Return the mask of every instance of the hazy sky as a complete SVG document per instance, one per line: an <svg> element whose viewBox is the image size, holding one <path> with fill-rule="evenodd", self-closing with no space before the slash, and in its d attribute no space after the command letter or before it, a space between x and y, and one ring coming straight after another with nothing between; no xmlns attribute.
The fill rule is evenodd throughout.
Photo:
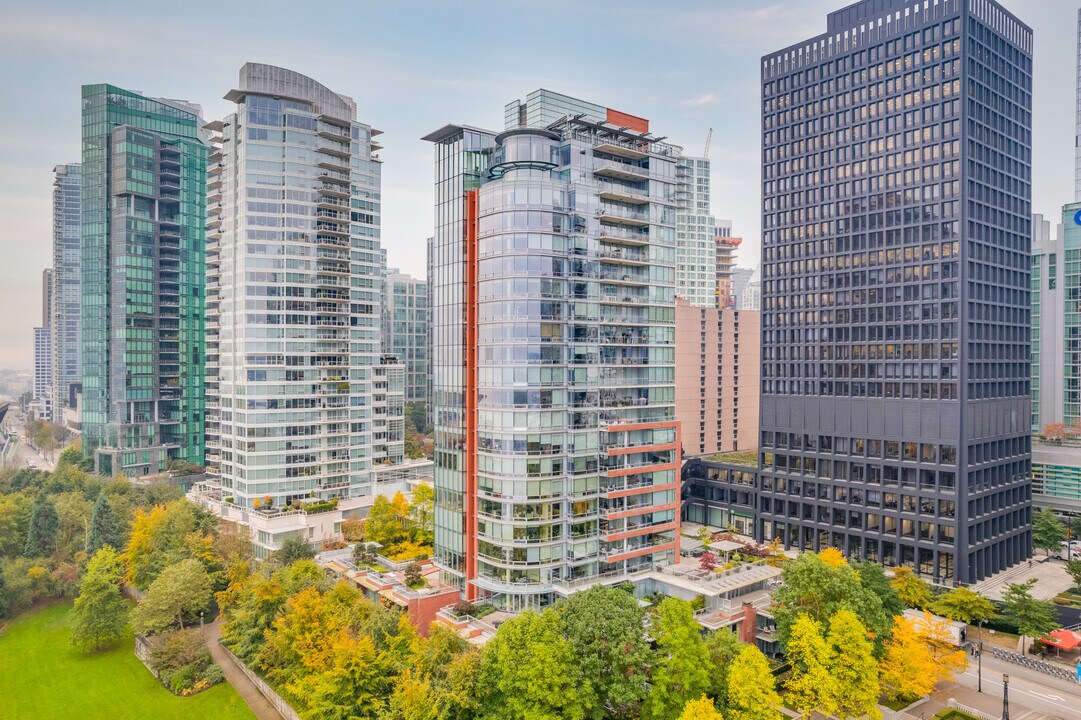
<svg viewBox="0 0 1081 720"><path fill-rule="evenodd" d="M246 60L280 65L308 75L357 101L359 119L384 131L382 239L391 264L420 277L425 273L424 241L432 227L432 148L419 137L451 121L502 130L504 104L542 87L650 118L652 131L699 155L712 126L713 213L734 220L734 233L745 238L738 264L753 266L759 258L759 57L825 31L826 14L846 4L841 0L664 0L550 0L546 2L410 2L406 0L371 2L130 2L110 0L67 2L0 0L0 367L31 366L33 327L40 323L40 271L51 264L51 190L54 165L80 160L80 85L106 82L154 96L186 99L202 105L206 119L221 118L231 107L222 97L237 84L238 70ZM1072 199L1076 0L1002 0L1005 5L1035 30L1034 147L1034 210L1051 215Z"/></svg>

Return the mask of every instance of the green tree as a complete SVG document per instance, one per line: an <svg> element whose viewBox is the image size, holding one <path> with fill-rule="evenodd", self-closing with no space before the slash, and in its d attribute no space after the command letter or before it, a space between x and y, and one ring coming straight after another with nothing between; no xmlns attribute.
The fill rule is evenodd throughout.
<svg viewBox="0 0 1081 720"><path fill-rule="evenodd" d="M747 644L741 651L734 661L728 674L728 700L724 708L729 720L778 720L782 717L779 709L782 703L775 686L775 680L767 659L756 646Z"/></svg>
<svg viewBox="0 0 1081 720"><path fill-rule="evenodd" d="M895 576L891 584L900 599L906 607L920 609L928 608L932 601L930 586L908 567L894 567Z"/></svg>
<svg viewBox="0 0 1081 720"><path fill-rule="evenodd" d="M821 625L825 625L833 614L841 609L848 609L857 614L879 642L887 638L893 619L884 612L882 600L874 590L865 586L856 570L843 561L833 566L814 553L806 552L785 564L782 571L783 584L774 594L773 598L777 605L773 610L777 622L779 639L783 647L787 643L790 629L799 613L806 613Z"/></svg>
<svg viewBox="0 0 1081 720"><path fill-rule="evenodd" d="M1060 521L1054 511L1049 508L1045 508L1034 515L1032 528L1033 544L1035 548L1045 550L1049 557L1051 551L1059 549L1067 534L1065 525Z"/></svg>
<svg viewBox="0 0 1081 720"><path fill-rule="evenodd" d="M583 720L585 713L577 680L573 647L563 636L563 627L558 613L551 608L541 613L527 611L501 625L493 638L483 649L477 689L480 695L481 720Z"/></svg>
<svg viewBox="0 0 1081 720"><path fill-rule="evenodd" d="M46 494L42 491L35 499L28 530L24 552L25 557L43 557L51 555L56 550L56 536L59 524L59 519L55 508Z"/></svg>
<svg viewBox="0 0 1081 720"><path fill-rule="evenodd" d="M821 624L807 613L800 613L792 624L786 652L786 656L792 668L791 674L785 685L787 702L806 720L816 711L828 716L834 713L836 704L836 682L831 673L831 668L834 664L831 647L826 642L821 633Z"/></svg>
<svg viewBox="0 0 1081 720"><path fill-rule="evenodd" d="M409 508L409 529L412 541L420 545L434 545L434 489L429 485L421 482L414 491L412 502Z"/></svg>
<svg viewBox="0 0 1081 720"><path fill-rule="evenodd" d="M418 459L425 456L423 445L423 436L415 432L411 432L407 429L404 435L404 452L406 457L410 459Z"/></svg>
<svg viewBox="0 0 1081 720"><path fill-rule="evenodd" d="M294 535L291 535L283 541L281 546L274 554L274 559L283 566L287 566L299 560L310 560L314 558L316 554L315 548L309 543L303 539Z"/></svg>
<svg viewBox="0 0 1081 720"><path fill-rule="evenodd" d="M72 557L77 553L85 550L87 534L93 506L85 497L83 493L78 491L70 491L52 495L51 499L58 515L58 528L56 536L56 549L59 554L66 557Z"/></svg>
<svg viewBox="0 0 1081 720"><path fill-rule="evenodd" d="M1026 636L1036 638L1041 637L1057 627L1057 611L1053 603L1032 598L1031 589L1038 581L1034 578L1026 582L1009 584L1006 591L1003 595L1004 615L1015 622L1022 637L1022 643Z"/></svg>
<svg viewBox="0 0 1081 720"><path fill-rule="evenodd" d="M396 493L393 499L389 499L383 495L377 496L373 503L369 516L365 524L365 540L379 543L382 547L384 553L389 553L398 545L410 539L407 525L409 514L409 503L401 493Z"/></svg>
<svg viewBox="0 0 1081 720"><path fill-rule="evenodd" d="M736 633L728 629L723 629L710 633L705 639L706 646L710 657L710 686L708 695L720 703L722 707L727 703L727 699L729 683L728 679L730 667L735 659L746 645L741 641Z"/></svg>
<svg viewBox="0 0 1081 720"><path fill-rule="evenodd" d="M184 617L192 617L207 607L212 596L212 581L204 566L197 559L189 558L166 568L150 586L146 596L132 614L133 627L138 634L149 635L165 631L177 624L184 629Z"/></svg>
<svg viewBox="0 0 1081 720"><path fill-rule="evenodd" d="M829 646L831 659L830 674L836 684L837 692L835 699L833 715L842 720L866 716L874 720L882 716L876 705L880 694L878 665L874 656L874 646L864 625L856 614L843 608L832 616L826 641Z"/></svg>
<svg viewBox="0 0 1081 720"><path fill-rule="evenodd" d="M79 594L74 603L74 619L71 640L72 645L83 652L92 652L107 648L123 638L128 614L128 605L121 596L119 584L122 573L122 568L119 556L111 546L104 546L90 560L79 589Z"/></svg>
<svg viewBox="0 0 1081 720"><path fill-rule="evenodd" d="M1068 561L1066 565L1066 570L1075 583L1075 587L1081 588L1081 558L1076 558Z"/></svg>
<svg viewBox="0 0 1081 720"><path fill-rule="evenodd" d="M478 698L480 694L477 688L481 665L481 650L471 646L464 649L445 664L445 676L436 683L436 700L439 720L474 720L478 717L481 707Z"/></svg>
<svg viewBox="0 0 1081 720"><path fill-rule="evenodd" d="M581 693L586 707L586 717L594 719L636 717L638 708L648 693L648 671L652 658L652 652L644 636L643 627L644 613L633 596L617 588L596 586L574 594L556 607L561 613L565 636L572 646L575 654L578 676L575 682Z"/></svg>
<svg viewBox="0 0 1081 720"><path fill-rule="evenodd" d="M120 528L113 508L105 492L100 491L94 505L86 540L86 552L91 555L107 545L117 550L122 546Z"/></svg>
<svg viewBox="0 0 1081 720"><path fill-rule="evenodd" d="M3 568L3 564L0 564L0 618L5 618L9 616L11 611L11 602Z"/></svg>
<svg viewBox="0 0 1081 720"><path fill-rule="evenodd" d="M905 606L891 585L889 580L886 576L883 566L877 563L868 561L863 561L852 564L859 577L861 585L879 597L886 616L892 618L902 614Z"/></svg>
<svg viewBox="0 0 1081 720"><path fill-rule="evenodd" d="M984 596L966 586L958 586L941 595L933 604L932 608L935 613L951 620L969 624L987 621L996 615L994 604Z"/></svg>
<svg viewBox="0 0 1081 720"><path fill-rule="evenodd" d="M431 684L426 677L416 675L410 669L406 669L397 679L389 699L387 709L381 718L385 720L440 720L436 703L436 697Z"/></svg>
<svg viewBox="0 0 1081 720"><path fill-rule="evenodd" d="M653 668L651 691L645 702L643 717L649 720L675 720L688 702L705 694L710 689L710 656L690 606L686 601L676 598L667 598L661 602L653 631L656 639L657 655Z"/></svg>

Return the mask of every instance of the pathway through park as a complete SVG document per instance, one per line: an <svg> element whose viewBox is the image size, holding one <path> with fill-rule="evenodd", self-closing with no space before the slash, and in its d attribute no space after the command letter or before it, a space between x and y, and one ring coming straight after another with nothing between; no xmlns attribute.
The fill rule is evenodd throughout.
<svg viewBox="0 0 1081 720"><path fill-rule="evenodd" d="M246 703L259 720L284 720L278 712L256 687L219 644L220 628L220 621L216 620L205 626L204 631L214 662L222 668L224 676Z"/></svg>

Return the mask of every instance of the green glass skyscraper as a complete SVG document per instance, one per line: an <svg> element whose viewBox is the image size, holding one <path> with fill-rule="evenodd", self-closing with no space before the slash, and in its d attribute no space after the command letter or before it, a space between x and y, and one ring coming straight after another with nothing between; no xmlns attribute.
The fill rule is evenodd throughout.
<svg viewBox="0 0 1081 720"><path fill-rule="evenodd" d="M82 298L84 451L101 474L139 476L163 470L171 458L202 464L204 452L204 385L205 195L208 146L199 107L185 102L151 98L101 83L82 87Z"/></svg>

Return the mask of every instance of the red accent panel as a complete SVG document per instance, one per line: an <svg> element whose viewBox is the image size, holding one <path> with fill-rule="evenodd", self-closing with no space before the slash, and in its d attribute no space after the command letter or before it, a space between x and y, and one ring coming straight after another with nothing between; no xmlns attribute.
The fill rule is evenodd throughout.
<svg viewBox="0 0 1081 720"><path fill-rule="evenodd" d="M478 438L477 431L478 343L477 332L478 310L478 190L468 190L465 196L465 254L466 276L465 309L466 339L464 356L465 370L464 406L465 416L465 496L464 500L466 553L465 561L466 595L469 600L477 599L477 589L470 581L477 577L477 460Z"/></svg>
<svg viewBox="0 0 1081 720"><path fill-rule="evenodd" d="M645 133L649 132L649 120L608 108L607 111L607 122L621 127L625 126L634 131Z"/></svg>

